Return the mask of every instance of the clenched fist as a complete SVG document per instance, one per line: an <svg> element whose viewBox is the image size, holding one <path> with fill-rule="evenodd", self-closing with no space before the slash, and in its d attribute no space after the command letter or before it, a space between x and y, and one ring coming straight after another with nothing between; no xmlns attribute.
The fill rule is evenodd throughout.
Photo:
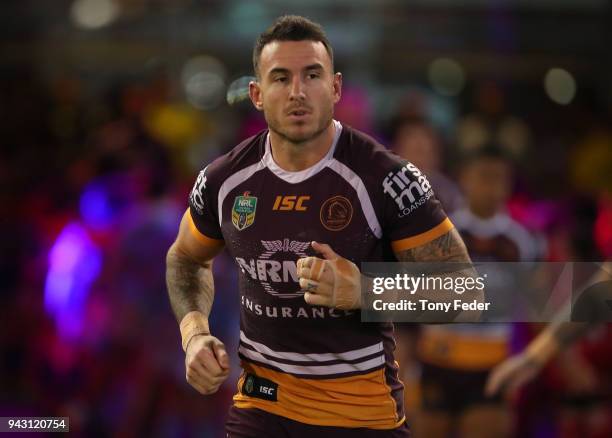
<svg viewBox="0 0 612 438"><path fill-rule="evenodd" d="M320 305L348 310L359 308L361 303L361 276L358 267L351 261L336 254L329 245L313 242L311 247L325 258L309 257L299 259L297 263L297 272L300 286L304 292L304 298L307 303L313 305Z"/></svg>
<svg viewBox="0 0 612 438"><path fill-rule="evenodd" d="M220 340L211 335L201 334L193 337L189 342L187 346L185 361L187 382L201 394L206 395L215 393L228 376L230 368L229 363L229 358L224 345Z"/></svg>

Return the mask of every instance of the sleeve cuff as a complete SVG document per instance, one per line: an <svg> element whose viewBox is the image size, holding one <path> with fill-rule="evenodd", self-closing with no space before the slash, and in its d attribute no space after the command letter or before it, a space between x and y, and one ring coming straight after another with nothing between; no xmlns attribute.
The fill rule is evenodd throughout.
<svg viewBox="0 0 612 438"><path fill-rule="evenodd" d="M414 236L390 242L394 252L398 252L417 247L425 244L443 235L455 227L448 217L446 219L436 226L425 232Z"/></svg>
<svg viewBox="0 0 612 438"><path fill-rule="evenodd" d="M196 226L194 222L190 211L188 215L189 219L189 227L192 234L200 243L206 246L224 246L224 240L220 239L215 239L207 236L199 231Z"/></svg>

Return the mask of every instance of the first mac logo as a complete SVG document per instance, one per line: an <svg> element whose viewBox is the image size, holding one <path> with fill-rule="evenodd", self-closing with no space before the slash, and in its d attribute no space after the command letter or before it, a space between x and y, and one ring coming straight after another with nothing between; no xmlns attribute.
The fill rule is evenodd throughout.
<svg viewBox="0 0 612 438"><path fill-rule="evenodd" d="M257 203L257 197L250 196L250 192L246 191L242 196L236 196L232 209L232 224L240 231L241 231L253 224L255 219Z"/></svg>
<svg viewBox="0 0 612 438"><path fill-rule="evenodd" d="M410 163L408 163L400 169L394 172L390 172L384 179L382 184L384 193L388 194L396 203L400 211L398 216L402 217L406 216L423 204L433 195L431 185L426 177L417 167Z"/></svg>

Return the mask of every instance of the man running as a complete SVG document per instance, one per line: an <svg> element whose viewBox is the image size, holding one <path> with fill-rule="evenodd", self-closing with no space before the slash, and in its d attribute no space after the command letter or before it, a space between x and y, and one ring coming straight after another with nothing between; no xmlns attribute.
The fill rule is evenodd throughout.
<svg viewBox="0 0 612 438"><path fill-rule="evenodd" d="M230 365L223 343L213 336L208 321L214 294L212 260L225 245L239 267L241 310L239 357L243 371L226 426L229 437L328 436L409 437L403 409L403 384L398 380L391 323L360 323L360 263L368 261L470 261L463 242L433 195L428 179L416 167L392 154L368 136L333 119L334 106L341 97L342 75L334 72L332 47L320 26L302 17L282 16L257 39L252 57L257 81L250 82L250 97L254 106L263 112L269 128L247 139L203 169L193 187L177 238L167 255L167 282L171 304L180 326L186 358L186 380L202 394L213 394L227 377Z"/></svg>

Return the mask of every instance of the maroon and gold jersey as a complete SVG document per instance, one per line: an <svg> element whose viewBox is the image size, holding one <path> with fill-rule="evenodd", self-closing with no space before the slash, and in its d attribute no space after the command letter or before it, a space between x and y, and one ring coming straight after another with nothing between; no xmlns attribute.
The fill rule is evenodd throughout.
<svg viewBox="0 0 612 438"><path fill-rule="evenodd" d="M268 130L248 139L206 167L200 174L190 196L192 230L201 241L222 240L238 265L241 303L241 323L239 353L243 369L234 401L237 408L256 408L314 425L391 429L404 422L402 385L397 376L397 365L393 357L392 325L384 323L360 323L360 311L348 311L308 305L298 284L296 262L299 258L315 254L310 245L312 241L330 244L335 252L357 264L370 261L394 261L393 252L421 245L449 231L452 225L434 196L426 177L414 166L393 155L368 136L334 121L336 132L333 144L326 156L311 168L297 172L289 172L280 168L272 158Z"/></svg>

